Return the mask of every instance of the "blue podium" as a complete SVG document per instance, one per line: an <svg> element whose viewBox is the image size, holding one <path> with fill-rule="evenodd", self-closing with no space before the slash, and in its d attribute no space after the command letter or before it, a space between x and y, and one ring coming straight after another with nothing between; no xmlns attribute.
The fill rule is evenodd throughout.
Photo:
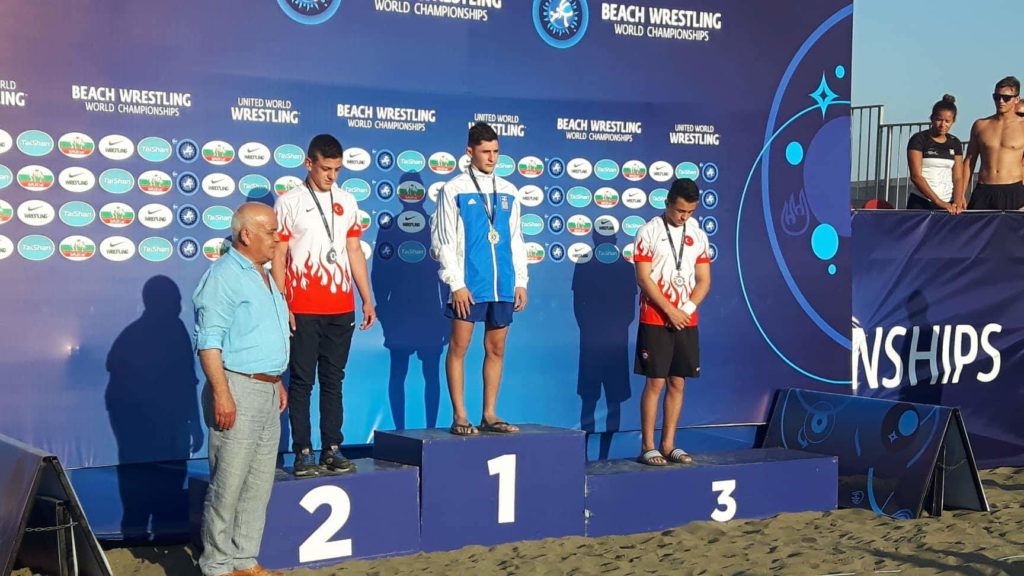
<svg viewBox="0 0 1024 576"><path fill-rule="evenodd" d="M456 436L442 429L375 432L373 458L417 466L420 470L421 526L421 546L424 551L452 550L468 545L492 545L507 542L584 534L585 432L535 425L523 425L517 434L481 434L473 436Z"/></svg>
<svg viewBox="0 0 1024 576"><path fill-rule="evenodd" d="M785 512L834 510L837 506L838 463L836 457L783 449L760 449L693 455L694 463L689 465L648 466L632 460L613 460L590 463L587 468L586 536L618 535L666 529L695 521L713 520L722 522L737 518L762 518Z"/></svg>
<svg viewBox="0 0 1024 576"><path fill-rule="evenodd" d="M300 479L278 470L267 512L267 521L258 562L269 568L309 567L333 564L349 559L361 559L409 554L419 551L419 527L418 476L416 468L399 464L368 459L355 460L357 472ZM205 496L209 481L207 477L190 477L189 486L193 533L197 534Z"/></svg>

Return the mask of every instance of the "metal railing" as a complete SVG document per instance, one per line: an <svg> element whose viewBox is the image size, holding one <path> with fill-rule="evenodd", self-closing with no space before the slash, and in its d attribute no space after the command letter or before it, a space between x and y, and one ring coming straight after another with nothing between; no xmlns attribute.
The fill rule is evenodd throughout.
<svg viewBox="0 0 1024 576"><path fill-rule="evenodd" d="M851 107L851 202L854 208L862 207L866 201L871 199L884 200L896 208L905 208L912 184L909 177L909 167L906 160L906 147L909 140L914 134L928 128L930 122L884 123L884 106L879 105ZM973 189L974 175L968 189Z"/></svg>

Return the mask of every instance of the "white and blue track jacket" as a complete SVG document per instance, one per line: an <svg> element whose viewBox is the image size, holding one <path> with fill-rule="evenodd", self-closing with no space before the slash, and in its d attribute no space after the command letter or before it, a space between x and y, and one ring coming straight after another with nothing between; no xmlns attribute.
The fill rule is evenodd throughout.
<svg viewBox="0 0 1024 576"><path fill-rule="evenodd" d="M453 292L464 287L469 290L475 302L514 302L514 288L527 286L528 280L526 251L520 228L520 204L516 187L504 179L470 168L481 188L479 192L468 174L464 173L454 178L445 185L438 196L436 212L431 220L432 254L440 263L439 277ZM488 213L492 204L496 209L494 213L494 226L500 236L498 244L491 244L488 240L490 225Z"/></svg>

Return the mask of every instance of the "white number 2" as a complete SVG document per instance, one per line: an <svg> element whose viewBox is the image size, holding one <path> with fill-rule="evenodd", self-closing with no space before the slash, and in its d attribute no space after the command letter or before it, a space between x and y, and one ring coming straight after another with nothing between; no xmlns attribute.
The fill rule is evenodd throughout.
<svg viewBox="0 0 1024 576"><path fill-rule="evenodd" d="M732 494L736 487L736 480L724 480L712 482L712 492L720 492L717 499L718 506L724 506L724 511L717 506L711 514L711 518L716 521L723 522L730 520L735 516L737 509L737 503Z"/></svg>
<svg viewBox="0 0 1024 576"><path fill-rule="evenodd" d="M329 505L331 512L329 516L299 547L299 562L304 563L352 556L352 539L346 539L331 541L330 539L336 535L348 520L351 512L351 500L347 493L340 487L331 485L323 485L312 490L303 497L299 504L312 515L321 505Z"/></svg>
<svg viewBox="0 0 1024 576"><path fill-rule="evenodd" d="M516 454L506 454L487 461L490 476L498 475L498 523L515 523L516 475Z"/></svg>

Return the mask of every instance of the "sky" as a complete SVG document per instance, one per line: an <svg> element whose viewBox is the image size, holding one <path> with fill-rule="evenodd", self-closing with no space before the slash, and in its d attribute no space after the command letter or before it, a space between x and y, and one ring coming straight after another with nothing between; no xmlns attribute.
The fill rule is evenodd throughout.
<svg viewBox="0 0 1024 576"><path fill-rule="evenodd" d="M951 132L964 139L968 137L973 120L994 113L990 94L998 80L1010 74L1024 79L1024 0L979 0L968 3L950 0L854 0L853 60L852 65L852 106L879 104L885 105L884 119L885 123L927 121L932 105L947 93L954 95L959 109L957 121Z"/></svg>

